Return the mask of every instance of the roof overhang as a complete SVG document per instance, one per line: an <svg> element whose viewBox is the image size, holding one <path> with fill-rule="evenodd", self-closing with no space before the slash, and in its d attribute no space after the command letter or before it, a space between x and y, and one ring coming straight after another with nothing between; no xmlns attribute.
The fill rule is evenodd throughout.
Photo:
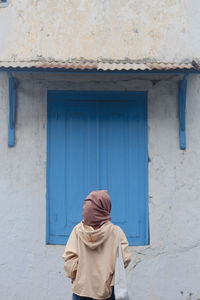
<svg viewBox="0 0 200 300"><path fill-rule="evenodd" d="M119 61L94 61L78 60L80 61L58 62L37 61L35 62L0 62L0 71L5 71L8 73L9 87L9 120L8 143L8 147L13 147L15 143L15 114L16 106L15 108L16 99L16 81L13 75L14 72L28 72L57 73L113 73L150 74L183 74L183 78L179 82L179 127L180 147L181 151L186 149L186 103L187 87L188 75L192 73L200 73L200 66L194 60L190 63L174 63L134 62L129 60Z"/></svg>
<svg viewBox="0 0 200 300"><path fill-rule="evenodd" d="M0 70L20 71L39 72L99 72L126 72L137 73L141 72L150 73L163 73L168 72L173 73L200 72L200 64L195 61L188 62L172 63L159 62L145 61L136 61L128 59L121 60L101 59L95 60L77 59L73 59L65 62L59 61L49 61L45 60L29 61L0 61Z"/></svg>

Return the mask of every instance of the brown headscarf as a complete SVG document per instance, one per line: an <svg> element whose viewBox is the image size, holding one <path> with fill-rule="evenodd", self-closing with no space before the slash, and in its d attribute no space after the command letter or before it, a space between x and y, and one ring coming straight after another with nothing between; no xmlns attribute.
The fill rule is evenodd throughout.
<svg viewBox="0 0 200 300"><path fill-rule="evenodd" d="M83 215L82 213L83 219L83 223L90 226L97 226L99 227L111 219L110 215L111 209L111 204L110 197L107 190L97 190L93 191L88 195L84 201L83 208Z"/></svg>

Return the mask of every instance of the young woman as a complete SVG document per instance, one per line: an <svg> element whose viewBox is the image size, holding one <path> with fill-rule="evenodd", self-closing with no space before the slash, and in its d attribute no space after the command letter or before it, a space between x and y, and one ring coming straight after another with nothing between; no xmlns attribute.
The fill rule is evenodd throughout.
<svg viewBox="0 0 200 300"><path fill-rule="evenodd" d="M65 275L72 279L72 299L74 300L105 299L114 300L114 293L113 289L114 281L115 262L117 253L119 233L118 227L112 224L110 221L111 204L110 197L107 190L99 190L97 191L92 191L84 201L83 208L83 217L82 222L75 226L68 240L63 254ZM121 229L120 232L120 239L124 264L126 268L130 261L130 255L128 251L128 242L125 235Z"/></svg>

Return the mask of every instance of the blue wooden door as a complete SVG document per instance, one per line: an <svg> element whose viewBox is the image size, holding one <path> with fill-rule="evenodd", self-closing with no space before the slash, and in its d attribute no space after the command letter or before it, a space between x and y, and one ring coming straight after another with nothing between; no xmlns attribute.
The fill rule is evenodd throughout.
<svg viewBox="0 0 200 300"><path fill-rule="evenodd" d="M48 122L47 145L47 242L54 244L65 244L72 229L81 219L83 200L92 189L108 189L112 203L112 221L120 225L125 232L131 245L142 245L148 243L148 214L147 203L148 195L147 188L148 176L147 171L148 167L147 142L147 98L145 92L78 92L48 91Z"/></svg>

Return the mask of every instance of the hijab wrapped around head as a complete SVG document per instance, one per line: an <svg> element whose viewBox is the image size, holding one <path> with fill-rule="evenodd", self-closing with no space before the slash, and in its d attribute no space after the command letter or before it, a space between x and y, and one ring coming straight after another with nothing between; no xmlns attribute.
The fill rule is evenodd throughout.
<svg viewBox="0 0 200 300"><path fill-rule="evenodd" d="M111 204L110 197L107 190L97 190L93 191L88 195L84 201L83 208L83 223L90 226L97 226L99 227L110 220L111 220L110 214L111 210Z"/></svg>

